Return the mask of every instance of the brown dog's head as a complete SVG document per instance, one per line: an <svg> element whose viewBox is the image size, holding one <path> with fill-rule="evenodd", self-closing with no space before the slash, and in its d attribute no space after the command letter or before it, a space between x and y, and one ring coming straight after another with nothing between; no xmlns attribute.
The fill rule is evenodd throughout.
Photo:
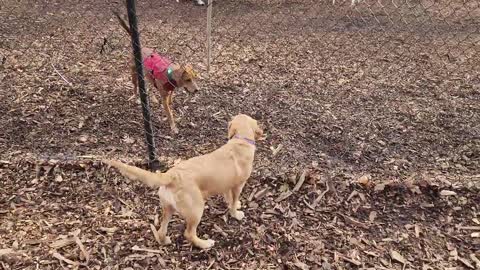
<svg viewBox="0 0 480 270"><path fill-rule="evenodd" d="M196 79L198 78L198 74L197 73L190 64L187 64L183 66L177 66L176 71L175 73L178 74L176 80L179 88L180 87L184 87L188 92L192 93L197 91L198 87L196 83Z"/></svg>
<svg viewBox="0 0 480 270"><path fill-rule="evenodd" d="M235 116L234 116L232 120L228 123L228 138L230 139L237 134L247 136L252 134L254 139L257 140L263 135L263 131L260 127L257 121L249 116L244 114L240 114Z"/></svg>

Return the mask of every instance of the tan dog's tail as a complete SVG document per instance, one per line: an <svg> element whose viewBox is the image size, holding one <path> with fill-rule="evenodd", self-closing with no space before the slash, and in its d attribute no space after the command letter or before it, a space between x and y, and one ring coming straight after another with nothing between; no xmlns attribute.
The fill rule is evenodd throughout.
<svg viewBox="0 0 480 270"><path fill-rule="evenodd" d="M118 12L114 11L112 11L114 15L115 15L123 29L131 36L131 31L129 27L125 21L126 20L122 19Z"/></svg>
<svg viewBox="0 0 480 270"><path fill-rule="evenodd" d="M102 162L118 169L122 175L132 180L137 180L142 182L151 187L156 187L165 186L171 183L173 179L166 174L162 173L155 173L133 166L128 165L119 161L109 160L102 160Z"/></svg>

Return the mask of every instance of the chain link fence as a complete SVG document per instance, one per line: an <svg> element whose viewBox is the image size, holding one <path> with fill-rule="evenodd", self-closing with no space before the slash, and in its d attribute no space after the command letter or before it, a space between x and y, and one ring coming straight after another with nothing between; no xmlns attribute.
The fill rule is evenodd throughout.
<svg viewBox="0 0 480 270"><path fill-rule="evenodd" d="M305 88L349 86L355 87L368 79L383 81L386 85L398 82L400 77L407 81L436 81L432 74L440 71L445 76L445 80L460 76L474 76L479 64L480 36L480 3L475 0L414 0L314 1L306 0L290 1L280 0L258 1L214 1L213 6L211 74L206 75L206 9L192 6L184 3L166 5L155 9L154 14L148 15L152 10L147 7L139 22L156 39L153 43L173 57L175 61L195 63L202 72L208 86L217 89L237 88L245 92L265 87L281 89L286 88ZM329 80L336 80L336 85L329 84ZM337 74L331 78L331 72Z"/></svg>

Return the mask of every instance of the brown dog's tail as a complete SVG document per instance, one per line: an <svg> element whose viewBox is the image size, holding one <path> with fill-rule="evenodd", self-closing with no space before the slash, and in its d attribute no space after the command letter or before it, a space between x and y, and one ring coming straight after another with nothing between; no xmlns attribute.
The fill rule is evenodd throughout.
<svg viewBox="0 0 480 270"><path fill-rule="evenodd" d="M131 31L125 20L120 16L118 12L114 11L112 11L114 15L115 15L123 29L130 35L131 35Z"/></svg>
<svg viewBox="0 0 480 270"><path fill-rule="evenodd" d="M119 161L109 160L102 160L102 162L118 169L122 175L132 180L138 180L151 187L155 187L166 186L172 182L172 177L164 173L155 173L133 166L128 165Z"/></svg>

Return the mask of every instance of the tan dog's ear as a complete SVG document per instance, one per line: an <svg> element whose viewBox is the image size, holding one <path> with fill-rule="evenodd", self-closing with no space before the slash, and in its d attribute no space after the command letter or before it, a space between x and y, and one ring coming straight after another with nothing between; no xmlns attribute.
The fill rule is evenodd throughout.
<svg viewBox="0 0 480 270"><path fill-rule="evenodd" d="M254 132L255 140L257 140L263 136L263 131L261 127L259 126L257 121L255 119L254 128Z"/></svg>
<svg viewBox="0 0 480 270"><path fill-rule="evenodd" d="M234 127L231 121L228 124L228 139L230 139L235 135L237 131L236 127Z"/></svg>

